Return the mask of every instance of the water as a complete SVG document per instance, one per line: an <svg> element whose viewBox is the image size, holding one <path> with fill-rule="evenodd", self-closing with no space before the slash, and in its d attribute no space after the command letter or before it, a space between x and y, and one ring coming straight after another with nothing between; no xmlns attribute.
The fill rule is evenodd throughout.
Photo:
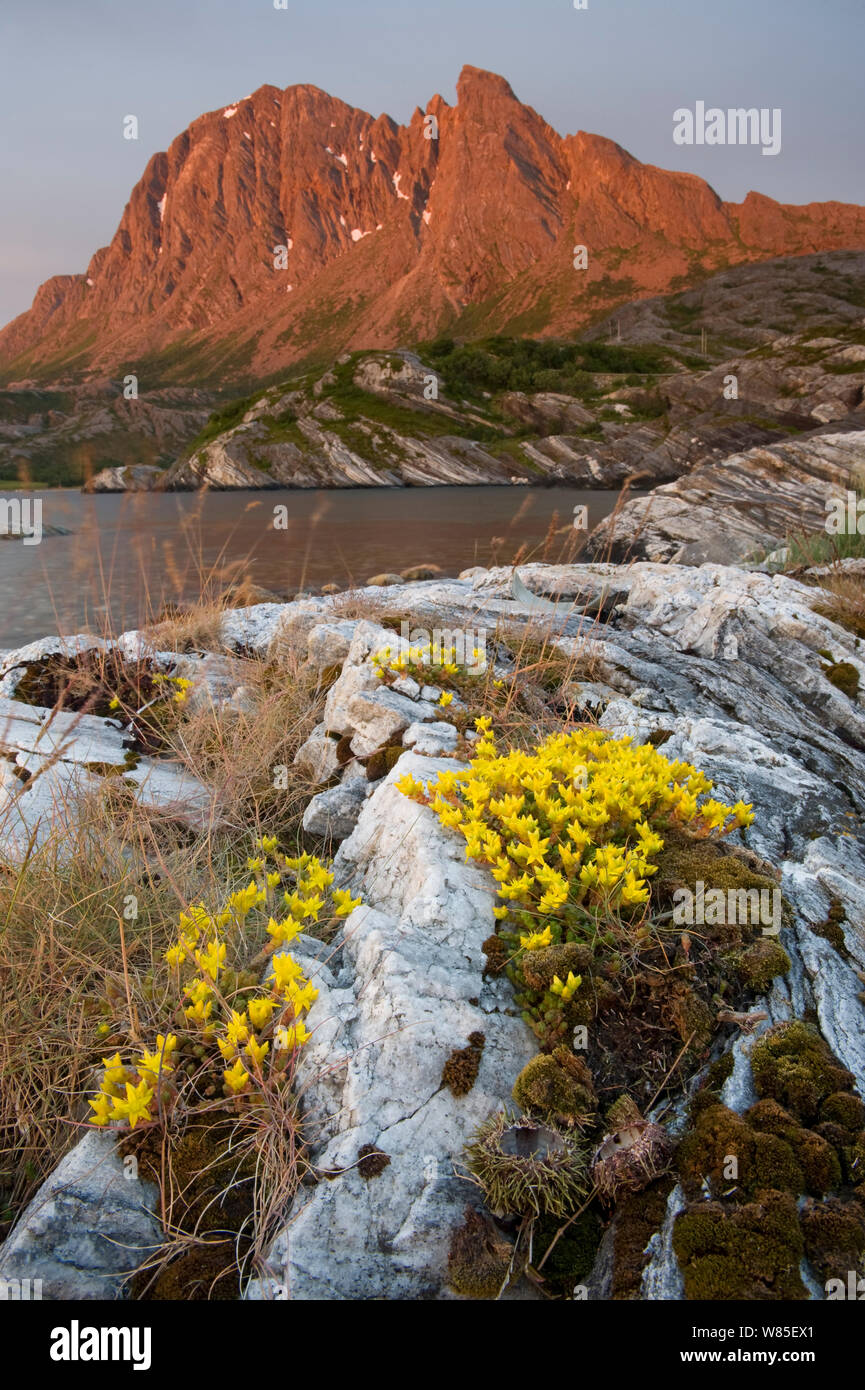
<svg viewBox="0 0 865 1390"><path fill-rule="evenodd" d="M34 494L43 498L43 524L67 528L69 536L44 536L39 545L25 546L13 539L0 541L0 648L9 648L55 633L119 631L138 626L168 602L196 599L208 577L216 577L216 591L245 576L261 587L286 596L327 583L348 587L383 571L399 571L413 565L435 563L449 576L473 564L510 563L522 545L539 558L554 514L558 514L559 533L546 553L549 560L572 558L565 548L586 534L573 531L574 507L586 505L590 529L614 508L618 492L507 486L252 492L87 495L61 490ZM274 506L287 509L288 529L274 530Z"/></svg>

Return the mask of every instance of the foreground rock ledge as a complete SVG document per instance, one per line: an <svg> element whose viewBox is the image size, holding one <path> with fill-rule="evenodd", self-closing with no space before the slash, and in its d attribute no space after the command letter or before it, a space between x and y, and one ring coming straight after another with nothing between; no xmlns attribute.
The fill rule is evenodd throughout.
<svg viewBox="0 0 865 1390"><path fill-rule="evenodd" d="M563 650L591 663L591 677L574 681L590 693L601 724L616 735L661 739L666 756L692 761L714 780L719 798L752 800L757 818L745 837L750 847L779 866L794 922L780 937L793 965L764 1003L768 1018L751 1037L728 1037L735 1067L724 1089L724 1103L741 1112L753 1101L748 1052L769 1023L813 1012L829 1045L865 1094L865 1020L856 971L865 969L865 702L836 688L826 676L824 651L855 669L865 686L865 658L852 633L813 611L820 592L794 580L710 564L698 568L642 563L631 565L525 566L519 574L527 589L561 603L539 612L511 599L513 571L475 569L462 580L409 584L388 590L388 602L420 625L486 627L490 644L497 625L546 624ZM443 831L430 812L401 796L393 783L407 771L425 779L455 762L409 752L363 804L356 827L337 855L338 876L365 899L332 947L307 941L298 956L322 993L309 1016L314 1038L302 1058L300 1077L315 1163L332 1176L302 1189L269 1253L269 1268L248 1289L250 1298L351 1299L447 1298L445 1260L449 1235L473 1189L455 1173L465 1138L478 1122L508 1099L514 1078L536 1046L512 1005L506 981L482 983L481 943L492 929L493 884L480 867L464 864L461 841ZM331 599L232 610L224 619L223 639L267 653L301 637L316 652L343 616ZM6 1277L52 1277L61 1262L92 1278L84 1253L67 1244L69 1229L43 1201L57 1170L5 1244L4 1263L26 1248L27 1264L0 1263ZM643 1299L681 1298L681 1284L669 1237L678 1201L675 1191L643 1278ZM443 1061L478 1029L487 1040L476 1086L459 1100L440 1087ZM843 905L845 959L820 932L834 896ZM378 1176L364 1180L355 1166L363 1145L375 1144L391 1161ZM78 1206L79 1230L99 1230L99 1200ZM345 622L339 634L343 660L358 629ZM592 1297L605 1297L600 1257ZM142 1242L124 1235L127 1249Z"/></svg>
<svg viewBox="0 0 865 1390"><path fill-rule="evenodd" d="M371 904L354 910L341 943L325 965L299 957L321 993L307 1020L315 1036L302 1055L298 1075L316 1168L338 1175L300 1193L285 1229L270 1251L271 1276L249 1287L248 1297L266 1298L283 1289L294 1299L447 1298L444 1276L450 1234L475 1190L454 1168L475 1126L508 1097L518 1070L536 1053L536 1042L514 1007L506 980L483 980L482 943L494 930L492 881L480 869L465 863L461 843L441 829L433 813L403 796L393 783L407 772L426 781L455 762L406 753L364 807L352 836L340 848L335 864L338 877ZM470 1093L457 1099L441 1082L444 1062L478 1030L486 1037L477 1079ZM373 1144L391 1160L378 1176L365 1179L355 1166L365 1144Z"/></svg>

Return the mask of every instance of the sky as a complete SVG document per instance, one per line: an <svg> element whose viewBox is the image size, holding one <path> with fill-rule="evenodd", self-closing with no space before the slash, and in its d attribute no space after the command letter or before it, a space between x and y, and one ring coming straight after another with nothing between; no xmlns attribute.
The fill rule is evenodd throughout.
<svg viewBox="0 0 865 1390"><path fill-rule="evenodd" d="M738 202L753 188L785 202L864 201L862 142L865 112L865 0L606 0L590 0L578 11L573 0L143 0L0 0L0 325L28 307L39 284L50 275L83 271L94 251L109 242L145 163L199 115L243 97L263 84L313 83L351 104L404 121L437 91L452 103L459 71L465 62L504 74L520 99L537 109L562 135L583 129L611 137L644 162L700 174L726 199ZM700 102L717 107L781 108L781 153L765 157L759 146L675 144L673 112ZM123 139L123 118L138 117L139 140Z"/></svg>

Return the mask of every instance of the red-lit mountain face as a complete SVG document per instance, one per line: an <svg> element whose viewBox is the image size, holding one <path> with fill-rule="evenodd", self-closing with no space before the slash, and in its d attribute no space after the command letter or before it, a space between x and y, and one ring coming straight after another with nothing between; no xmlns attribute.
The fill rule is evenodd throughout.
<svg viewBox="0 0 865 1390"><path fill-rule="evenodd" d="M704 180L643 165L612 141L585 133L562 137L514 94L504 78L467 66L460 76L456 107L437 96L404 127L383 115L377 119L310 86L264 87L241 102L200 117L151 163L134 189L111 245L96 252L85 274L54 277L39 289L32 307L0 332L0 370L5 380L137 372L143 379L197 383L267 378L294 362L327 359L347 347L394 347L445 331L473 337L484 333L567 334L620 302L687 286L706 270L783 255L865 246L865 208L835 203L790 207L751 192L742 204L723 203ZM574 247L587 247L588 267L574 268Z"/></svg>

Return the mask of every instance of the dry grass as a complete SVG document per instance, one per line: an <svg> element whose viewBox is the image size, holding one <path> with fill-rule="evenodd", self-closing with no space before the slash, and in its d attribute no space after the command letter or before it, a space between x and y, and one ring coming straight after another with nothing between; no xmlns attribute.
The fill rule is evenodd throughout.
<svg viewBox="0 0 865 1390"><path fill-rule="evenodd" d="M276 664L253 658L242 659L242 678L253 700L248 714L205 707L165 729L165 752L211 788L219 817L195 832L165 814L144 810L121 778L107 778L69 812L76 831L31 852L22 868L0 867L0 1219L8 1225L75 1139L86 1114L85 1096L101 1058L164 1029L173 1007L162 955L175 936L178 911L197 901L218 902L247 875L246 860L257 834L278 833L285 848L302 842L301 817L311 789L299 781L292 767L293 757L319 716L324 696L316 678L291 650ZM287 786L276 788L275 770L285 768ZM278 1171L278 1162L267 1162L265 1186ZM106 678L113 678L112 659L106 657ZM123 918L134 898L134 920Z"/></svg>
<svg viewBox="0 0 865 1390"><path fill-rule="evenodd" d="M839 568L820 579L820 590L826 599L814 605L813 611L842 626L860 639L865 640L865 577Z"/></svg>

